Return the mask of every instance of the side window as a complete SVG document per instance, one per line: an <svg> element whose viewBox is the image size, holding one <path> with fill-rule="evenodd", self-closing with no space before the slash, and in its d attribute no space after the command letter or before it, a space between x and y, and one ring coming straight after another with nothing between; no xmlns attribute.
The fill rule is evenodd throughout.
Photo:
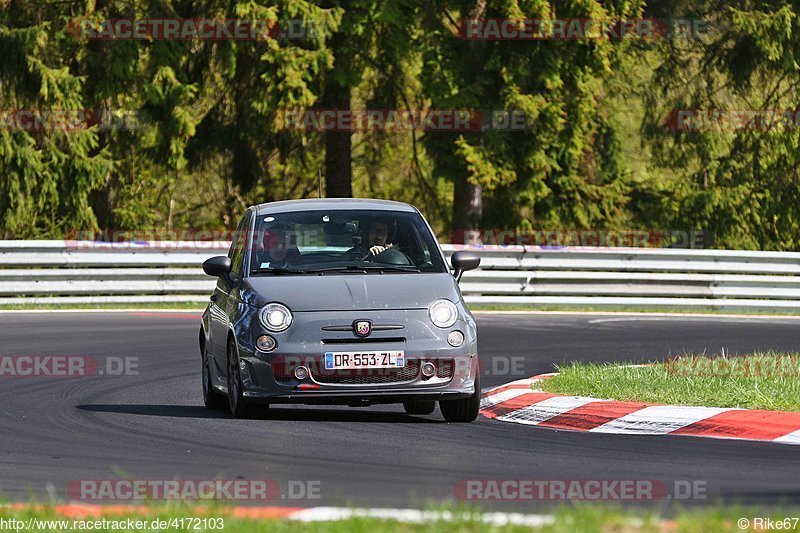
<svg viewBox="0 0 800 533"><path fill-rule="evenodd" d="M251 213L248 211L238 226L228 255L231 259L232 266L231 273L237 278L241 278L243 271L243 261L246 249L251 219Z"/></svg>

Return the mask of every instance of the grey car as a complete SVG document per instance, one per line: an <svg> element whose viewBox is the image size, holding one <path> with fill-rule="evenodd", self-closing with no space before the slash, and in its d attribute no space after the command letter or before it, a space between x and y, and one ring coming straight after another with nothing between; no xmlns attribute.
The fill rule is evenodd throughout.
<svg viewBox="0 0 800 533"><path fill-rule="evenodd" d="M219 279L203 317L199 339L202 359L202 381L205 406L213 409L228 408L235 417L251 417L266 413L269 404L292 403L361 406L401 402L408 414L431 414L438 400L443 417L450 422L472 422L479 413L480 387L476 324L462 297L458 285L462 272L479 266L479 256L463 250L451 255L452 273L428 223L414 206L397 202L359 199L321 199L273 202L248 208L237 227L228 256L213 257L203 264L204 272Z"/></svg>

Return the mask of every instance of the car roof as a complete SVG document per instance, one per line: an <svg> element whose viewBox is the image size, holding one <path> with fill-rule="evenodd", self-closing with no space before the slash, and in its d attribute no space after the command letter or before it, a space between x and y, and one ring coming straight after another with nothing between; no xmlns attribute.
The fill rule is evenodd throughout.
<svg viewBox="0 0 800 533"><path fill-rule="evenodd" d="M415 212L415 208L409 204L389 200L354 198L323 198L319 199L309 199L289 200L265 203L254 206L258 215L280 212L299 212L313 210L328 210L332 209L355 210L392 211Z"/></svg>

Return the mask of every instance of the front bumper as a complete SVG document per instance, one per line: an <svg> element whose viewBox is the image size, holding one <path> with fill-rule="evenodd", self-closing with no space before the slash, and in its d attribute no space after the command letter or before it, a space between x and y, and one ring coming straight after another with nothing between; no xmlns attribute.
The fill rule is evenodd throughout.
<svg viewBox="0 0 800 533"><path fill-rule="evenodd" d="M441 329L430 323L425 309L380 311L295 313L292 326L285 332L272 334L278 342L278 348L272 353L263 353L254 348L255 337L267 333L256 321L240 338L240 367L244 397L254 402L364 405L422 400L444 400L464 398L473 394L478 366L476 330L471 317L460 319L451 328ZM326 352L380 352L403 350L407 363L400 369L345 370L337 371L324 370L323 357ZM397 326L393 329L378 329L363 339L343 327L364 319L371 320L374 326ZM447 343L447 334L457 329L465 335L464 343L456 349ZM423 376L420 368L426 362L433 362L437 372L431 377ZM309 376L303 380L296 379L293 372L300 365L309 369Z"/></svg>

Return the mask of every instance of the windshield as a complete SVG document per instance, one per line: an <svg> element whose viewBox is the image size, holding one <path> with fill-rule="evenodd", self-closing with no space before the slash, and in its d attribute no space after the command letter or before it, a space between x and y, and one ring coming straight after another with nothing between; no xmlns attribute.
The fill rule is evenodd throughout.
<svg viewBox="0 0 800 533"><path fill-rule="evenodd" d="M415 212L352 210L331 209L299 212L277 213L258 216L252 241L250 275L330 273L413 273L417 272L440 273L448 271L439 251L436 241L421 216Z"/></svg>

